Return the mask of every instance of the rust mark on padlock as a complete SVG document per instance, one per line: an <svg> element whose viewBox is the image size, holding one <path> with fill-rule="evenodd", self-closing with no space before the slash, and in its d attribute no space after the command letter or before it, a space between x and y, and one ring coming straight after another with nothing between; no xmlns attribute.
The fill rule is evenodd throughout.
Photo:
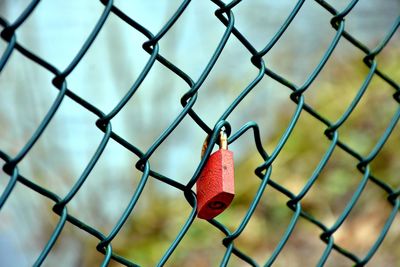
<svg viewBox="0 0 400 267"><path fill-rule="evenodd" d="M227 137L225 132L221 131L219 138L219 150L212 154L211 154L202 171L196 184L198 208L198 217L202 219L210 220L221 213L229 206L233 199L234 195L234 169L233 152L228 150L227 145ZM202 158L208 144L208 137L203 144Z"/></svg>

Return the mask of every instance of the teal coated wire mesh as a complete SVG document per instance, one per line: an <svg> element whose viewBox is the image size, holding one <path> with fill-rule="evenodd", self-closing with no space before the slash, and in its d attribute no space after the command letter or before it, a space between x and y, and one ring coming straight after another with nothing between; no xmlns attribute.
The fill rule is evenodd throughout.
<svg viewBox="0 0 400 267"><path fill-rule="evenodd" d="M341 254L353 262L355 266L362 266L369 262L386 236L397 214L400 204L400 191L386 183L384 177L376 177L369 167L382 149L398 123L400 116L400 105L397 109L382 135L368 154L364 155L354 149L340 138L339 129L349 117L360 101L368 88L373 77L378 77L393 89L393 102L400 104L400 87L394 79L379 68L376 58L387 45L400 26L400 16L398 16L379 44L371 49L355 38L351 32L346 31L345 20L359 1L353 0L343 10L339 10L325 1L314 1L331 15L330 23L336 33L318 64L303 84L296 84L268 67L267 63L263 59L283 36L302 7L305 0L297 1L287 18L273 37L261 50L257 50L253 45L235 26L235 9L242 1L226 3L216 0L211 1L215 4L215 16L226 27L218 45L199 78L194 80L180 68L161 54L159 43L179 19L191 2L183 1L168 21L157 33L153 33L125 13L110 1L101 1L104 9L91 33L86 39L79 51L65 69L60 70L18 42L18 31L28 17L34 12L40 1L36 0L31 2L15 21L8 21L0 16L0 23L2 27L1 36L7 45L0 58L0 71L5 70L12 54L18 53L42 67L55 77L50 81L59 93L39 126L20 151L12 155L0 150L0 157L5 162L3 168L9 179L7 185L1 193L0 208L7 204L7 199L12 195L15 184L21 184L54 202L53 210L59 217L59 221L46 245L33 265L38 266L44 262L63 231L66 224L70 224L95 237L100 241L95 249L104 254L103 267L114 261L127 266L134 266L138 265L134 258L126 258L113 251L112 242L129 218L134 215L133 211L149 179L155 179L182 192L182 200L192 207L192 211L171 244L160 259L158 265L164 265L175 251L196 218L196 201L194 188L197 178L213 148L209 146L204 157L193 172L193 176L184 184L155 171L150 166L149 161L153 154L185 118L189 118L203 130L205 136L210 134L210 144L216 144L219 131L224 128L229 136L228 143L232 144L249 131L253 133L254 145L262 159L254 171L259 180L259 186L250 206L236 229L231 231L217 219L209 221L211 227L219 229L225 236L222 241L226 249L220 264L225 267L233 256L252 266L271 266L284 248L300 219L318 227L321 231L320 240L325 244L325 248L316 266L323 266L333 250ZM67 84L68 76L73 73L87 51L90 50L98 34L110 16L115 16L148 39L142 47L150 56L140 75L118 104L107 114L69 89ZM65 98L70 99L98 118L96 126L104 135L89 163L66 195L59 195L45 188L20 172L18 165L27 155L45 131ZM68 204L78 192L99 160L110 139L114 140L122 147L137 157L136 168L143 174L122 215L109 233L104 233L81 220L68 211ZM180 102L183 108L179 114L146 151L142 151L112 129L112 120L136 94L155 62L159 62L191 88L181 96ZM306 100L304 94L314 82L329 59L338 43L342 38L365 55L363 60L369 71L353 100L338 121L330 121L315 110ZM208 125L193 108L203 85L226 46L228 38L235 38L250 54L249 60L258 71L257 76L242 91L221 115L215 125ZM234 131L229 124L229 116L242 100L247 97L262 79L272 79L292 91L290 98L296 105L296 110L275 148L268 154L264 148L259 127L251 119L240 128ZM314 171L297 195L271 177L273 166L297 125L300 114L307 112L326 127L325 134L330 144ZM340 215L331 225L327 225L307 212L302 206L302 201L317 181L336 149L344 151L358 162L356 166L362 177L351 197ZM246 228L262 198L268 199L268 195L263 194L268 186L288 198L287 207L293 211L291 220L280 240L267 260L262 263L257 262L235 245L235 241ZM359 255L344 248L335 242L334 235L345 221L363 193L367 183L372 183L384 191L388 202L393 208L387 217L378 237L365 255Z"/></svg>

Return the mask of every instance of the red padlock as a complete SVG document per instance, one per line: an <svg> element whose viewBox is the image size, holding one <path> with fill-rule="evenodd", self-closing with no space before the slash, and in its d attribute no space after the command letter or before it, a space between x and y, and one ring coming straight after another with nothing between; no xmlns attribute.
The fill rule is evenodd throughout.
<svg viewBox="0 0 400 267"><path fill-rule="evenodd" d="M196 185L198 209L198 217L202 219L210 220L221 213L229 206L233 199L234 195L234 169L233 152L227 149L227 136L222 130L220 134L219 150L212 154L211 154L204 167L197 181ZM207 146L208 140L207 138L203 146L202 156Z"/></svg>

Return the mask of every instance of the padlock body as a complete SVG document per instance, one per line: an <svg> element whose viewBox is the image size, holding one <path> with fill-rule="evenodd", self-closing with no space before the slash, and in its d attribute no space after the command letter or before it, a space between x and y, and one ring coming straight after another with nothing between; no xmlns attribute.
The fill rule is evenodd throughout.
<svg viewBox="0 0 400 267"><path fill-rule="evenodd" d="M203 219L210 220L226 209L232 201L234 196L234 169L233 152L225 149L220 149L211 155L205 165L196 184L198 211L198 217Z"/></svg>

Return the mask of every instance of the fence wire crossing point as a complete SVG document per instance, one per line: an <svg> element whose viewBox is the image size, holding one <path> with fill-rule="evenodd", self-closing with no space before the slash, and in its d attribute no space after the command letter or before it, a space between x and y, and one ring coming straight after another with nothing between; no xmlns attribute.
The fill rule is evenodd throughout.
<svg viewBox="0 0 400 267"><path fill-rule="evenodd" d="M197 204L194 186L203 167L212 150L212 145L205 151L205 155L187 184L182 184L151 169L149 160L158 148L185 118L189 118L199 126L206 135L210 135L210 142L215 143L222 128L229 136L228 143L233 143L248 131L252 131L256 148L263 160L255 170L255 174L260 178L260 184L251 204L237 229L232 232L216 219L209 221L210 225L220 230L226 237L221 241L227 249L221 261L221 266L227 266L231 257L235 256L251 266L271 266L285 246L294 229L297 222L301 219L315 225L322 230L320 238L326 245L317 266L323 266L333 250L354 262L354 266L363 266L373 257L389 230L400 207L399 188L393 188L381 178L374 175L370 168L370 164L379 153L399 121L400 115L400 105L383 134L368 155L363 156L340 139L338 130L350 115L362 97L372 78L377 75L393 89L393 101L400 104L400 87L394 79L378 68L376 58L399 28L400 15L377 47L370 49L345 29L345 19L352 11L359 1L353 0L342 10L337 10L326 1L314 0L317 4L331 14L330 24L336 32L319 63L303 84L295 84L268 67L263 58L277 42L289 27L306 0L298 1L283 24L263 49L257 50L252 44L235 26L235 8L242 1L236 0L227 4L218 0L211 0L215 5L215 15L224 26L225 30L213 54L198 80L194 80L160 53L160 41L179 19L191 1L183 1L169 20L157 33L153 33L125 13L109 0L100 1L104 8L94 27L78 52L65 69L59 69L18 42L18 30L24 22L36 9L40 1L36 0L30 3L14 22L0 17L1 37L7 44L0 58L0 71L5 69L12 53L18 53L55 75L51 82L59 93L39 125L22 149L14 155L8 154L0 149L0 158L4 161L3 170L10 177L0 197L0 208L6 204L17 182L55 202L52 210L60 217L58 223L34 265L39 267L46 259L67 223L79 228L98 239L97 250L105 255L102 266L108 265L110 261L116 261L127 266L138 266L134 259L128 259L113 252L112 242L130 216L149 179L156 179L183 192L186 201L192 207L192 211L183 226L158 263L159 266L164 265L173 253L195 220ZM45 131L65 98L70 99L98 117L96 126L104 135L95 152L79 178L65 196L60 196L36 183L19 171L18 165L27 155ZM142 47L150 56L138 78L117 105L107 114L69 89L67 84L68 76L74 71L94 42L111 13L148 39ZM104 233L68 213L68 204L78 192L97 163L111 138L137 157L136 167L142 174L140 181L123 213L110 233ZM190 88L180 99L183 108L179 114L160 136L153 143L147 151L142 151L112 130L112 120L134 96L156 61L162 64L186 83ZM333 122L322 116L305 101L304 94L317 77L341 39L345 39L364 54L364 63L369 68L369 72L354 99L338 121ZM235 38L253 55L249 58L259 74L248 84L220 117L216 125L207 125L199 114L193 108L203 83L224 50L228 38ZM258 126L255 122L250 121L236 132L232 132L229 122L229 115L262 79L272 79L292 91L290 98L297 106L291 120L272 153L268 154L263 147ZM274 162L290 137L302 112L306 112L326 126L325 134L330 144L315 170L300 193L296 194L270 178ZM357 167L362 177L350 200L333 225L326 225L302 209L302 200L316 181L335 149L340 149L347 153L358 162ZM267 185L288 198L287 205L293 212L292 218L280 241L267 261L260 264L236 246L234 241L241 235L252 216ZM386 192L387 199L393 207L377 239L365 255L358 255L336 244L333 235L339 229L362 194L367 182L371 182Z"/></svg>

